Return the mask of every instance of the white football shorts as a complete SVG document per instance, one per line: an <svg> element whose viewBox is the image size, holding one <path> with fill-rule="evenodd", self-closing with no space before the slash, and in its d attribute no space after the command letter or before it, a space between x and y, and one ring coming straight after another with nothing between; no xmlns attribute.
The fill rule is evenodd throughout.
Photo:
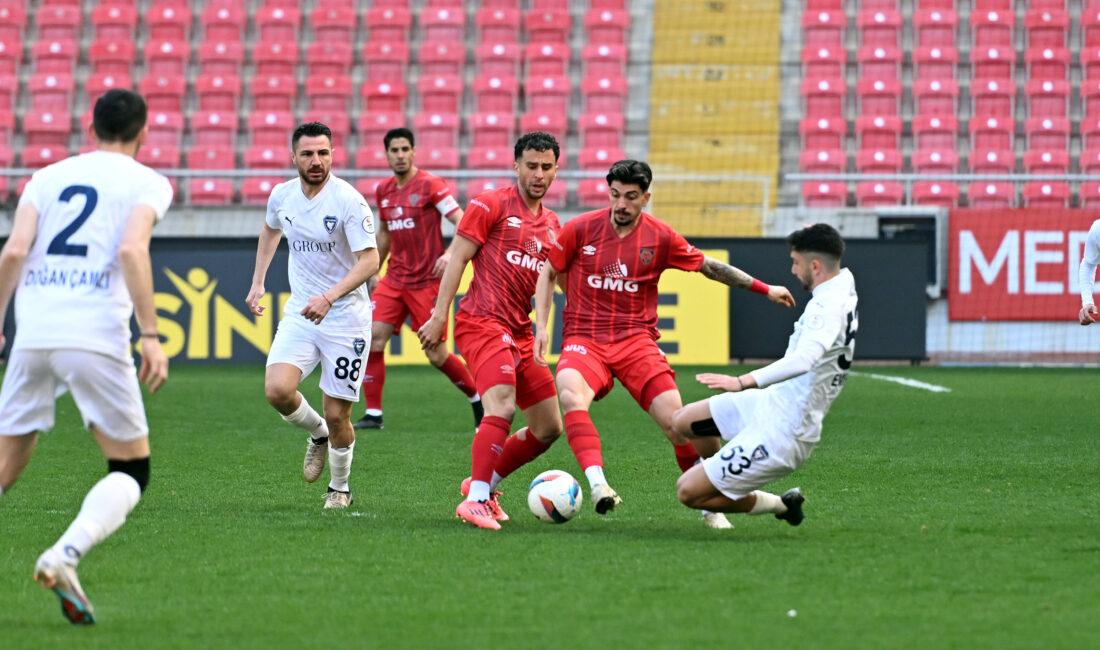
<svg viewBox="0 0 1100 650"><path fill-rule="evenodd" d="M358 334L331 333L303 318L285 317L279 324L267 358L267 366L279 363L291 364L301 370L304 379L320 364L321 368L320 388L327 396L358 403L362 378L370 345L370 326Z"/></svg>
<svg viewBox="0 0 1100 650"><path fill-rule="evenodd" d="M717 394L708 400L711 415L723 438L728 441L717 454L703 461L704 468L711 483L726 496L735 500L745 497L754 490L794 472L811 454L814 444L795 437L780 424L784 418L768 416L767 396L758 389L743 392Z"/></svg>
<svg viewBox="0 0 1100 650"><path fill-rule="evenodd" d="M110 439L121 442L129 442L148 436L148 427L135 366L132 360L124 360L89 351L73 349L45 350L14 350L9 358L0 393L0 435L21 435L38 431L47 433L55 424L55 399L69 391L81 414L85 428L93 427Z"/></svg>

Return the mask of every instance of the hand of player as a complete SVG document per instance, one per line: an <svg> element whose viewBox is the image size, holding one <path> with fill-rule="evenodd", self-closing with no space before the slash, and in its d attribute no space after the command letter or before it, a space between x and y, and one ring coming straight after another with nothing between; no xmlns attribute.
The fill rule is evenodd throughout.
<svg viewBox="0 0 1100 650"><path fill-rule="evenodd" d="M324 294L319 294L310 297L305 307L300 312L302 316L316 324L320 324L331 308L331 302L326 298Z"/></svg>
<svg viewBox="0 0 1100 650"><path fill-rule="evenodd" d="M418 337L424 350L434 349L441 341L446 324L444 319L439 318L433 313L432 317L419 328L417 332Z"/></svg>
<svg viewBox="0 0 1100 650"><path fill-rule="evenodd" d="M795 301L789 290L785 287L781 285L769 285L769 290L767 296L769 300L775 303L783 305L789 308L795 306Z"/></svg>
<svg viewBox="0 0 1100 650"><path fill-rule="evenodd" d="M1086 326L1091 324L1094 322L1100 322L1100 312L1098 312L1097 308L1092 302L1083 306L1079 314L1079 320L1081 325Z"/></svg>
<svg viewBox="0 0 1100 650"><path fill-rule="evenodd" d="M154 393L164 384L168 377L169 360L163 350L158 338L148 337L141 337L141 365L139 373L139 380L147 386L150 393Z"/></svg>
<svg viewBox="0 0 1100 650"><path fill-rule="evenodd" d="M442 277L446 267L450 260L450 253L445 251L435 262L433 266L432 272L435 277Z"/></svg>
<svg viewBox="0 0 1100 650"><path fill-rule="evenodd" d="M536 327L534 344L533 349L533 359L536 364L543 367L547 367L548 363L545 358L549 345L549 335L543 328Z"/></svg>
<svg viewBox="0 0 1100 650"><path fill-rule="evenodd" d="M737 392L741 390L742 386L735 377L727 375L714 373L702 373L696 375L696 380L712 389L721 390L729 392Z"/></svg>
<svg viewBox="0 0 1100 650"><path fill-rule="evenodd" d="M377 273L368 278L368 291L371 295L375 292L380 282L380 278Z"/></svg>
<svg viewBox="0 0 1100 650"><path fill-rule="evenodd" d="M253 285L251 288L246 298L246 303L253 314L261 316L266 308L262 305L260 305L260 301L265 294L266 293L263 285Z"/></svg>

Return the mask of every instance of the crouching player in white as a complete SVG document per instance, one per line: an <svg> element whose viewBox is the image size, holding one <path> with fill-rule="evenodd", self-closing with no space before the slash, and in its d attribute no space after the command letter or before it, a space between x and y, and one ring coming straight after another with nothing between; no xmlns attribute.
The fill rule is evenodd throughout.
<svg viewBox="0 0 1100 650"><path fill-rule="evenodd" d="M378 270L374 217L364 198L349 183L331 175L332 135L328 127L316 121L299 125L292 137L292 155L300 177L277 185L270 194L265 224L259 238L253 281L246 301L253 314L261 315L272 303L264 288L265 276L283 233L289 244L288 273L291 293L268 355L265 382L266 399L287 421L310 432L302 471L306 481L313 483L322 473L327 455L331 477L324 508L346 508L353 502L348 482L355 438L350 419L352 408L358 401L362 374L370 344L372 318L366 280ZM300 381L321 364L320 387L323 393L323 419L308 403L298 389Z"/></svg>
<svg viewBox="0 0 1100 650"><path fill-rule="evenodd" d="M35 173L20 197L11 234L0 255L0 331L10 300L15 292L16 332L0 395L0 495L12 487L31 457L39 432L49 431L55 423L55 396L68 390L107 461L109 473L88 491L78 515L58 541L38 558L33 577L61 598L62 613L74 624L93 624L94 612L79 583L75 566L90 550L120 527L139 500L150 478L150 449L139 379L154 393L167 379L168 362L157 335L149 247L152 228L167 210L174 194L166 178L133 159L147 134L145 101L133 91L114 89L99 97L92 111L97 150L55 163ZM141 374L136 373L130 345L130 315L135 314L141 335Z"/></svg>
<svg viewBox="0 0 1100 650"><path fill-rule="evenodd" d="M757 489L793 472L807 460L820 435L824 416L844 385L852 359L857 325L857 296L852 273L840 266L845 244L837 231L826 224L816 224L792 233L787 239L793 264L792 272L813 295L795 327L783 359L739 377L707 373L696 376L701 383L727 392L686 406L674 415L674 428L685 437L721 436L726 442L721 451L683 474L676 485L679 500L690 508L721 512L757 514L771 513L797 527L803 519L803 496L797 487L780 496Z"/></svg>

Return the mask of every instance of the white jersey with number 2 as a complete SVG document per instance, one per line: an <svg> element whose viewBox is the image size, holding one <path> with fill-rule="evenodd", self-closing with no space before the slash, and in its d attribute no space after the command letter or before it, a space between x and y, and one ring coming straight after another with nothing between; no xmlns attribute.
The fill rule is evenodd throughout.
<svg viewBox="0 0 1100 650"><path fill-rule="evenodd" d="M19 205L32 204L39 215L37 236L29 252L15 297L16 331L13 349L84 349L130 360L130 321L134 309L118 258L119 245L132 209L139 204L152 208L158 221L165 215L174 195L168 179L129 156L116 152L94 151L60 161L35 172L21 196Z"/></svg>
<svg viewBox="0 0 1100 650"><path fill-rule="evenodd" d="M357 261L356 252L376 247L374 216L363 196L346 181L331 175L319 194L310 199L305 196L298 178L276 185L269 197L266 220L268 226L282 230L288 241L289 249L288 273L292 293L284 309L285 317L304 318L300 314L311 296L320 295L343 279ZM356 333L371 325L371 306L365 283L335 301L320 326L331 332Z"/></svg>

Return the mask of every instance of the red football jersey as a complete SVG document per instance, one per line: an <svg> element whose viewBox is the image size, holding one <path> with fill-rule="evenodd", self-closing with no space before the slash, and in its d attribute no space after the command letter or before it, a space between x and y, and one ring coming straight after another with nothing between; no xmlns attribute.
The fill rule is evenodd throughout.
<svg viewBox="0 0 1100 650"><path fill-rule="evenodd" d="M390 236L390 249L385 280L398 287L410 289L422 288L440 281L431 273L434 263L444 251L440 217L453 211L459 207L445 180L419 169L417 174L399 189L395 177L388 178L377 187L376 194L380 218L385 222Z"/></svg>
<svg viewBox="0 0 1100 650"><path fill-rule="evenodd" d="M613 343L638 334L646 334L655 340L660 336L657 326L658 283L661 273L668 267L697 272L703 265L704 255L667 224L643 212L636 227L621 239L611 223L610 208L584 213L567 222L558 235L549 253L549 261L558 273L567 273L563 338L576 336L602 343Z"/></svg>
<svg viewBox="0 0 1100 650"><path fill-rule="evenodd" d="M537 280L560 225L556 213L542 205L538 214L532 213L521 198L517 186L483 192L471 200L458 227L459 234L481 246L472 259L474 272L468 291L460 304L460 311L473 315L495 318L505 323L515 332L531 328L530 313Z"/></svg>

